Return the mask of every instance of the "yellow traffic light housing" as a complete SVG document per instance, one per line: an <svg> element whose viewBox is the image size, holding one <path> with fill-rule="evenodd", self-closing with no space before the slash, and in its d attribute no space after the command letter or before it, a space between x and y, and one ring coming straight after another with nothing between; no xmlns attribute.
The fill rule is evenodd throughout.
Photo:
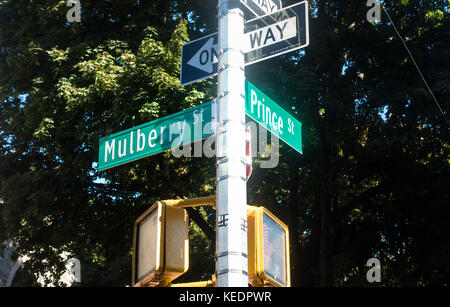
<svg viewBox="0 0 450 307"><path fill-rule="evenodd" d="M132 283L134 287L145 286L215 286L215 280L201 282L172 285L172 281L187 271L189 267L189 251L188 216L186 210L182 208L207 205L215 205L215 195L211 196L189 199L166 200L158 201L135 221L134 227L133 246ZM254 286L270 286L289 287L291 283L290 278L289 237L288 227L264 207L247 206L248 246L248 269L249 283Z"/></svg>
<svg viewBox="0 0 450 307"><path fill-rule="evenodd" d="M290 287L290 270L289 247L289 238L288 227L269 211L263 207L247 206L248 242L248 268L249 282L254 286L263 286L267 285L271 286L286 287Z"/></svg>
<svg viewBox="0 0 450 307"><path fill-rule="evenodd" d="M132 284L136 287L143 286L159 286L169 285L171 281L183 274L188 270L189 264L189 247L188 224L188 215L185 209L168 206L163 202L158 201L135 221L134 227L133 246Z"/></svg>

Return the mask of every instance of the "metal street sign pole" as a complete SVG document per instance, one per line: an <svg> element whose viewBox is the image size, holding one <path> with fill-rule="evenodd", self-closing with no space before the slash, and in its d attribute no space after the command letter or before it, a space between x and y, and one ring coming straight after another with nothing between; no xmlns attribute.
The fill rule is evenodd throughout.
<svg viewBox="0 0 450 307"><path fill-rule="evenodd" d="M244 55L241 48L244 31L244 16L238 0L219 0L218 9L218 95L217 99L219 113L218 117L219 123L216 141L217 163L216 170L217 178L216 201L216 273L217 287L248 287L247 226L247 215L246 211L247 199L246 195L245 122L245 86Z"/></svg>

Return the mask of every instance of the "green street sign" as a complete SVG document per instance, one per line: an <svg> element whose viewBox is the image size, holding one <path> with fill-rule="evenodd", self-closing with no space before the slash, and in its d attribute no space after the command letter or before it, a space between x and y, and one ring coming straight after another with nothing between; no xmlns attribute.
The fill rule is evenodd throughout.
<svg viewBox="0 0 450 307"><path fill-rule="evenodd" d="M246 81L246 85L245 96L246 96L245 103L246 114L297 151L302 154L302 137L301 133L302 123L296 119L261 91L248 81Z"/></svg>
<svg viewBox="0 0 450 307"><path fill-rule="evenodd" d="M98 170L101 171L156 154L166 150L198 141L213 135L213 107L213 100L201 105L152 121L100 139L99 150Z"/></svg>

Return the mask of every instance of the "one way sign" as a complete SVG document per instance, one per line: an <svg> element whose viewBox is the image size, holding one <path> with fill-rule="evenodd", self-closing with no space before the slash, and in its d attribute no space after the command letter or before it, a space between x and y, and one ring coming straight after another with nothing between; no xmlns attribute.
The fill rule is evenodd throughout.
<svg viewBox="0 0 450 307"><path fill-rule="evenodd" d="M216 74L217 73L218 59L217 55L218 49L218 37L217 33L212 34L190 42L186 43L182 46L181 77L180 75L181 85L185 85L207 78Z"/></svg>
<svg viewBox="0 0 450 307"><path fill-rule="evenodd" d="M304 1L299 3L267 15L246 22L244 26L244 33L242 49L245 55L245 66L261 61L308 46L309 42L308 15L308 2ZM181 85L185 85L216 75L218 68L218 34L215 33L187 43L182 46L181 77Z"/></svg>
<svg viewBox="0 0 450 307"><path fill-rule="evenodd" d="M297 36L296 17L292 17L263 27L259 29L246 33L244 41L246 45L243 47L244 53L270 46L295 37Z"/></svg>
<svg viewBox="0 0 450 307"><path fill-rule="evenodd" d="M289 52L303 48L309 45L308 12L308 2L304 1L285 8L272 14L269 14L246 22L244 27L245 37L245 45L244 49L245 55L245 65L251 64L277 56Z"/></svg>

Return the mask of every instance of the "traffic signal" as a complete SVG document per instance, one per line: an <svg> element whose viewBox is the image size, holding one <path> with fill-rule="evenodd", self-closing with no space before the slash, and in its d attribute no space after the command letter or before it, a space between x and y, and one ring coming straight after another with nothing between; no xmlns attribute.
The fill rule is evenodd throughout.
<svg viewBox="0 0 450 307"><path fill-rule="evenodd" d="M288 227L264 207L247 206L248 244L248 268L249 282L254 286L268 286L290 287L289 239Z"/></svg>
<svg viewBox="0 0 450 307"><path fill-rule="evenodd" d="M189 264L189 247L188 224L188 215L185 209L168 206L163 202L158 201L136 220L134 225L133 248L132 284L136 287L143 286L169 285L171 281L183 274L188 270Z"/></svg>
<svg viewBox="0 0 450 307"><path fill-rule="evenodd" d="M175 279L186 272L189 267L189 251L188 216L186 210L182 208L215 204L215 196L188 199L166 200L158 201L134 222L132 282L134 287L145 286L210 286L215 284L214 279L210 281L174 285L170 283ZM290 281L289 238L288 227L264 207L247 206L248 252L248 269L249 283L254 286L269 286L290 287Z"/></svg>

